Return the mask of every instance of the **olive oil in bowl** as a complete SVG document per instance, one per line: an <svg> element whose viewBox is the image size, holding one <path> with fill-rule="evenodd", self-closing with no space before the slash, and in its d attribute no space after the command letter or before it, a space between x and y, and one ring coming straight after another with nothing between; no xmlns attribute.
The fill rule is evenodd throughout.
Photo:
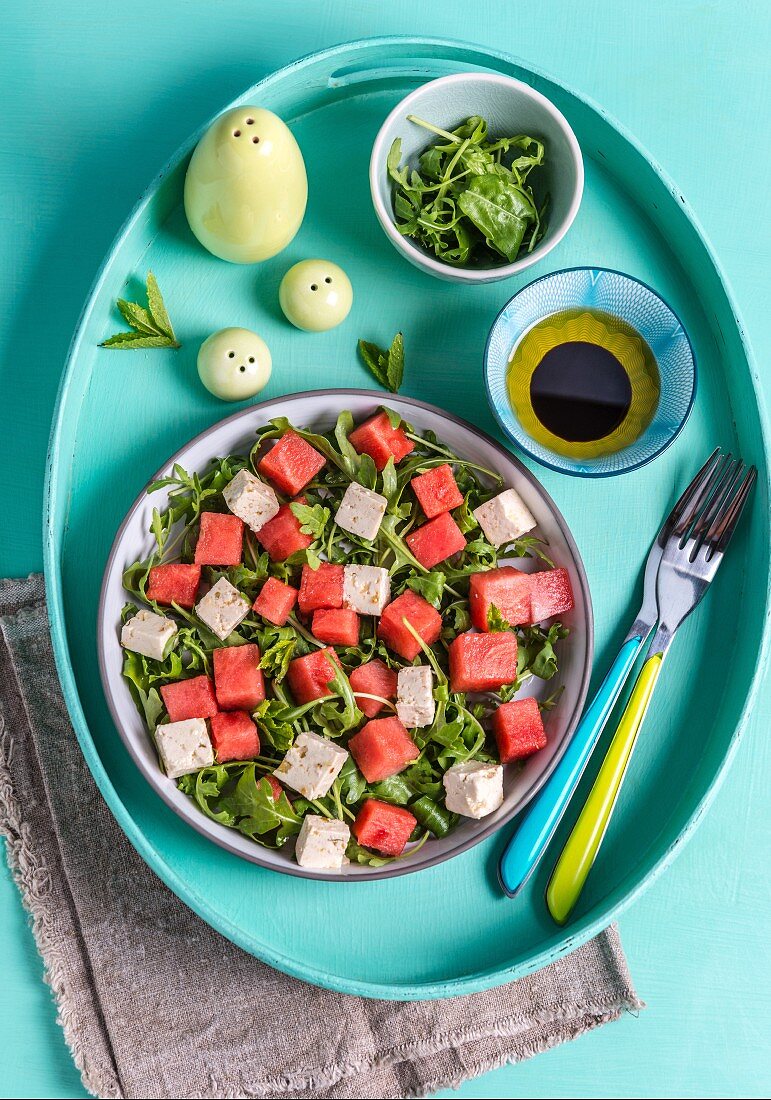
<svg viewBox="0 0 771 1100"><path fill-rule="evenodd" d="M511 405L525 431L535 441L557 453L573 459L591 459L617 452L633 444L647 429L657 409L660 393L660 377L655 357L646 341L631 325L610 313L588 308L575 308L548 315L525 332L510 355L506 384Z"/></svg>

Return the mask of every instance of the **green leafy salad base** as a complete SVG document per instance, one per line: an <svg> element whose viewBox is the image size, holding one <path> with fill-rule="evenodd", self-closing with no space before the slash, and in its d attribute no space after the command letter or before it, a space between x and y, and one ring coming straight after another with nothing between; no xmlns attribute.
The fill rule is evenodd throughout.
<svg viewBox="0 0 771 1100"><path fill-rule="evenodd" d="M410 842L446 836L460 820L444 807L442 777L450 766L473 759L498 763L497 750L487 722L496 706L514 697L523 683L534 676L550 681L558 671L558 644L569 632L558 622L547 627L516 627L519 655L517 681L496 692L471 697L448 690L447 648L456 636L470 628L468 589L471 574L496 567L501 559L536 556L552 566L542 541L529 535L496 550L485 538L472 511L502 489L502 478L493 471L459 457L428 431L419 434L393 410L385 409L394 427L401 425L416 448L397 467L391 458L380 473L369 455L357 453L347 437L355 425L350 411L341 413L333 430L321 435L295 426L278 417L259 429L250 454L213 459L205 472L189 473L177 464L170 475L150 485L147 492L168 489L167 507L153 510L151 528L155 546L150 556L127 567L122 580L131 597L121 612L124 622L143 606L176 621L178 628L172 649L161 662L125 649L122 672L150 734L168 718L159 689L164 684L212 672L212 653L216 647L257 643L268 696L253 713L262 746L258 759L211 765L177 780L178 786L206 816L264 846L278 849L299 832L306 812L352 822L365 799L374 798L408 808L419 822ZM242 468L254 469L263 444L292 429L325 456L328 464L302 492L307 503L290 505L313 544L282 562L273 562L246 527L243 563L229 568L204 567L201 581L210 584L225 576L252 604L269 575L298 588L303 564L316 568L321 561L375 565L389 569L392 599L410 587L440 611L444 623L438 643L423 650L436 675L436 713L431 726L410 732L421 753L402 773L369 785L350 756L326 797L312 801L282 793L277 800L267 779L301 731L312 731L344 744L367 720L357 706L347 674L376 656L396 671L406 664L377 638L377 617L362 617L359 645L335 648L342 665L329 685L333 695L296 706L284 681L290 660L322 647L296 610L280 628L252 612L223 643L188 609L157 605L146 598L149 569L160 563L193 561L201 513L208 511L228 512L221 491ZM412 477L448 462L465 500L452 514L468 541L462 553L429 571L414 558L404 539L423 516L409 484ZM333 518L349 482L355 481L385 496L389 504L376 539L371 543L338 529ZM392 861L360 847L352 837L346 853L351 861L377 867ZM493 608L490 629L512 629ZM550 709L560 695L558 690L539 706ZM415 852L417 843L411 842L400 859Z"/></svg>

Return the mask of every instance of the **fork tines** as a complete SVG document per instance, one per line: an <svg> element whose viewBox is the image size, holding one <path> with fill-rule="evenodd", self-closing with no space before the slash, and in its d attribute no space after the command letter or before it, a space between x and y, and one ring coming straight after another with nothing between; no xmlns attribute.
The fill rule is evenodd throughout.
<svg viewBox="0 0 771 1100"><path fill-rule="evenodd" d="M710 457L681 498L684 505L672 529L672 534L678 537L681 548L691 542L690 555L691 561L702 547L706 544L708 557L724 551L733 533L756 477L756 467L748 467L740 460L717 449Z"/></svg>

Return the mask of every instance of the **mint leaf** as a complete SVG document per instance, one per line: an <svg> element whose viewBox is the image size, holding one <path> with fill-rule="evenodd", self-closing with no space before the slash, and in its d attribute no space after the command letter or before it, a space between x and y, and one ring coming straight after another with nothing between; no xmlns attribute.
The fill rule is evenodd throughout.
<svg viewBox="0 0 771 1100"><path fill-rule="evenodd" d="M362 359L379 384L393 393L397 393L402 383L404 371L404 357L403 334L399 331L393 339L390 348L386 351L374 343L359 339L358 345L359 352Z"/></svg>
<svg viewBox="0 0 771 1100"><path fill-rule="evenodd" d="M128 324L138 331L147 333L149 335L158 335L152 320L147 310L135 303L129 302L123 299L117 299L116 303L119 310Z"/></svg>
<svg viewBox="0 0 771 1100"><path fill-rule="evenodd" d="M358 345L360 354L364 362L380 385L388 389L388 377L387 364L385 354L377 345L363 340L359 340Z"/></svg>
<svg viewBox="0 0 771 1100"><path fill-rule="evenodd" d="M117 333L101 343L100 346L117 349L134 349L160 347L179 348L158 284L152 272L148 272L146 286L148 308L121 298L117 299L116 305L124 319L131 327L132 331Z"/></svg>
<svg viewBox="0 0 771 1100"><path fill-rule="evenodd" d="M172 325L169 317L156 279L152 272L148 271L146 286L149 311L156 326L159 330L169 336L172 341L176 341Z"/></svg>
<svg viewBox="0 0 771 1100"><path fill-rule="evenodd" d="M386 362L387 387L392 393L397 393L402 383L404 370L404 353L403 334L399 331L395 336L388 352Z"/></svg>
<svg viewBox="0 0 771 1100"><path fill-rule="evenodd" d="M100 347L122 349L135 349L161 347L171 347L167 336L151 336L135 330L135 332L122 332L114 335L102 343Z"/></svg>

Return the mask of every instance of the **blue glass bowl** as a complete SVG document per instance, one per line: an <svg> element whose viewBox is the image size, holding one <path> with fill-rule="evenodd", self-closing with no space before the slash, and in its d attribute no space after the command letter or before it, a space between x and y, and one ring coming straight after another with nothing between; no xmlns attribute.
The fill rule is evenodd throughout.
<svg viewBox="0 0 771 1100"><path fill-rule="evenodd" d="M587 477L611 476L641 467L664 451L684 426L693 404L696 385L696 368L692 347L680 320L668 305L647 285L623 273L607 269L586 267L563 270L539 278L518 292L503 308L492 326L485 350L485 380L491 409L506 435L524 452L543 465L568 474ZM588 459L576 459L559 454L536 441L524 430L511 406L506 385L509 361L514 348L533 325L552 314L576 308L596 309L615 315L637 330L648 344L657 362L661 388L658 406L648 427L631 445L614 453Z"/></svg>

